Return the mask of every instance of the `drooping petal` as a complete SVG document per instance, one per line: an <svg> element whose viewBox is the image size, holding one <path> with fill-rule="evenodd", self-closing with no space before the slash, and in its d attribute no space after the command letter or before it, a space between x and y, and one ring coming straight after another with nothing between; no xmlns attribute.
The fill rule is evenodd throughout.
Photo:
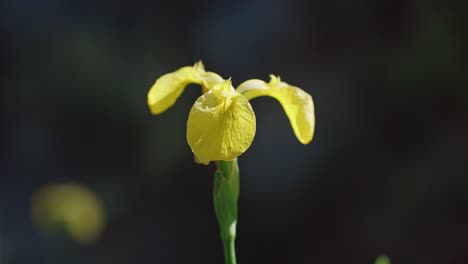
<svg viewBox="0 0 468 264"><path fill-rule="evenodd" d="M255 115L248 100L233 89L230 80L216 85L209 91L197 99L190 112L187 125L187 141L197 159L200 163L207 164L211 161L220 160L228 161L237 157L247 150L253 140L256 129L256 124Z"/></svg>
<svg viewBox="0 0 468 264"><path fill-rule="evenodd" d="M281 81L280 78L270 74L271 79L269 83L256 79L246 81L239 85L236 91L240 93L250 100L260 96L269 96L274 98L279 101L286 113L296 136L302 144L307 144L312 140L315 127L315 117L313 101L311 95L299 88Z"/></svg>
<svg viewBox="0 0 468 264"><path fill-rule="evenodd" d="M148 93L147 100L149 108L153 114L160 114L172 106L181 94L186 86L192 83L202 85L204 89L208 90L215 84L223 81L223 79L217 74L213 72L206 72L202 63L203 62L198 62L193 66L189 66L183 67L176 71L164 75L158 78Z"/></svg>

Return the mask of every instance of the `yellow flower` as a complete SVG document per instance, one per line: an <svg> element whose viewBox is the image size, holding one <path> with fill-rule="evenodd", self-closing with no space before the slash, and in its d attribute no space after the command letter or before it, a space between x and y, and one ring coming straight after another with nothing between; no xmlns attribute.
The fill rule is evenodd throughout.
<svg viewBox="0 0 468 264"><path fill-rule="evenodd" d="M302 144L308 144L313 138L315 123L314 107L312 97L300 88L285 83L278 77L270 75L271 80L267 83L261 80L253 79L244 82L234 89L230 80L223 80L218 74L205 71L202 63L198 62L193 66L184 67L174 72L164 75L157 80L148 93L148 105L153 114L161 113L173 105L188 84L194 83L202 86L204 94L197 99L190 112L187 124L187 140L198 162L207 164L211 161L221 160L228 161L237 157L246 151L252 143L256 129L255 115L248 100L261 96L270 96L279 101L289 119L295 134Z"/></svg>

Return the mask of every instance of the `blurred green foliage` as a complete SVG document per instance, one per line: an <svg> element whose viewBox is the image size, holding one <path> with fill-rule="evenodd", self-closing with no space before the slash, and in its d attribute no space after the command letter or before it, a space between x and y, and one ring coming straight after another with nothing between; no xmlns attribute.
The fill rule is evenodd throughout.
<svg viewBox="0 0 468 264"><path fill-rule="evenodd" d="M379 255L376 259L374 264L391 264L390 259L388 256L384 255Z"/></svg>

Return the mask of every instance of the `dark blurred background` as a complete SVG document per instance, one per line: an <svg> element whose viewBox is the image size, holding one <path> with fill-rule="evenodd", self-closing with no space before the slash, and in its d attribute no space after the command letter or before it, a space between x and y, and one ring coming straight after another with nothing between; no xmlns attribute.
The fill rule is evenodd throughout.
<svg viewBox="0 0 468 264"><path fill-rule="evenodd" d="M203 59L207 69L232 78L235 85L252 78L268 79L270 73L279 74L282 79L307 91L314 97L317 122L315 138L307 147L298 142L280 105L273 99L264 97L251 101L257 117L257 133L252 147L239 158L241 177L237 249L239 263L372 263L378 254L388 254L395 264L468 263L468 74L467 1L337 1L242 0L238 1L179 1L3 0L0 4L0 125L0 264L45 263L223 263L222 246L213 210L211 192L214 166L196 165L185 138L188 113L201 89L190 85L175 106L160 116L150 116L145 95L158 76ZM106 216L105 228L94 243L78 244L63 236L43 236L35 226L30 211L32 195L44 185L74 182L91 189L102 203Z"/></svg>

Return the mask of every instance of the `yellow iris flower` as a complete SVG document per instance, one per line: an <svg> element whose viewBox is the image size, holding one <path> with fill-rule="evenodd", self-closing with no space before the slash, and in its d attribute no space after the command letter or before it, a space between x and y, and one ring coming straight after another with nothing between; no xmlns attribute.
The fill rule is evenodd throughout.
<svg viewBox="0 0 468 264"><path fill-rule="evenodd" d="M187 125L187 141L198 162L208 165L210 161L222 160L228 161L237 157L246 151L252 143L256 129L256 119L249 100L261 96L270 96L279 101L286 113L296 136L302 144L308 144L313 138L315 123L314 104L311 96L301 89L281 81L280 77L270 75L271 80L267 83L261 80L253 79L244 82L234 89L230 80L225 80L214 72L205 71L202 62L198 62L193 66L186 66L174 72L166 74L157 79L148 94L148 104L152 114L160 114L173 105L188 84L197 84L202 86L203 94L195 102L189 114Z"/></svg>

